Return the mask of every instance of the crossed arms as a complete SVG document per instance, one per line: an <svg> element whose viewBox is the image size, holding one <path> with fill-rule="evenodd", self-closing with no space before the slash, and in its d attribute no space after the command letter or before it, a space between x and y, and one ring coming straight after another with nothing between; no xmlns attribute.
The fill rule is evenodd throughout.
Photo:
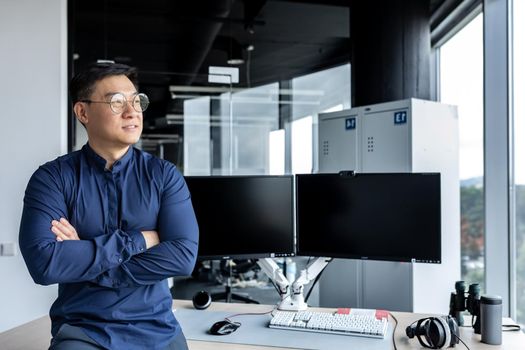
<svg viewBox="0 0 525 350"><path fill-rule="evenodd" d="M52 220L51 225L51 231L56 235L56 240L60 242L66 240L80 240L80 239L76 230L69 222L66 218L60 218L60 220ZM146 250L160 243L159 238L157 231L152 230L148 231L141 231L146 245Z"/></svg>
<svg viewBox="0 0 525 350"><path fill-rule="evenodd" d="M57 283L91 282L105 287L115 288L139 286L152 284L169 277L189 275L193 268L197 253L198 229L188 190L182 176L172 167L167 169L165 176L165 189L162 194L156 231L123 230L118 229L109 234L99 235L91 239L80 239L76 229L67 221L68 211L59 174L51 168L40 168L32 177L27 187L21 223L19 240L21 250L31 275L36 283L47 285Z"/></svg>

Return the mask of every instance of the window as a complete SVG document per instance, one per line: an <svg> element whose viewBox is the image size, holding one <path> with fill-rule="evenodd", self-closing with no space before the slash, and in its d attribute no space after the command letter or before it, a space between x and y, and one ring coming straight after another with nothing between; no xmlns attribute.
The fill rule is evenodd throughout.
<svg viewBox="0 0 525 350"><path fill-rule="evenodd" d="M458 106L460 145L459 155L460 161L459 170L460 174L461 218L461 278L468 283L479 283L484 291L484 233L483 142L483 15L479 14L440 48L440 90L441 102Z"/></svg>

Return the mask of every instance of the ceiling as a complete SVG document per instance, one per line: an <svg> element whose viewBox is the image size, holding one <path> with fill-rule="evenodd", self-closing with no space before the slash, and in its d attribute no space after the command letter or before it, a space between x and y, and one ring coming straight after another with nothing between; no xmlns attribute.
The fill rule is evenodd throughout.
<svg viewBox="0 0 525 350"><path fill-rule="evenodd" d="M226 61L238 50L244 63L234 66L239 68L239 87L256 86L289 79L345 63L350 62L350 1L334 0L301 1L283 0L156 0L149 1L129 0L95 0L90 1L69 1L70 51L74 56L73 71L80 69L85 65L98 59L108 59L138 67L141 89L149 95L155 106L148 117L157 118L164 116L170 109L169 85L184 85L201 84L209 66L230 66ZM432 10L438 7L443 0L431 0L430 5Z"/></svg>
<svg viewBox="0 0 525 350"><path fill-rule="evenodd" d="M249 0L182 0L177 1L161 0L147 2L134 0L98 0L94 1L73 2L71 23L73 51L76 55L75 68L97 59L111 59L136 66L142 71L177 73L189 74L185 77L167 78L179 84L191 83L193 74L207 74L209 65L227 66L228 54L240 49L244 63L240 65L240 86L250 85L254 86L286 79L349 61L349 8L345 1L324 1L322 5L310 2ZM154 83L159 77L144 78L146 83ZM254 50L248 51L249 46Z"/></svg>

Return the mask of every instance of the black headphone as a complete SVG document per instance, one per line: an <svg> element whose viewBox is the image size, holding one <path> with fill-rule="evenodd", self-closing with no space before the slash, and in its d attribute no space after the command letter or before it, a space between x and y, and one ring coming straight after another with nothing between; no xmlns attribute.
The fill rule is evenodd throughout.
<svg viewBox="0 0 525 350"><path fill-rule="evenodd" d="M203 290L199 291L194 295L192 299L194 307L199 310L202 310L207 308L211 305L212 299L209 293Z"/></svg>
<svg viewBox="0 0 525 350"><path fill-rule="evenodd" d="M418 337L417 338L423 347L434 349L439 349L449 347L453 347L459 343L459 329L455 319L449 315L449 316L432 317L424 318L414 322L406 328L406 335L410 338Z"/></svg>

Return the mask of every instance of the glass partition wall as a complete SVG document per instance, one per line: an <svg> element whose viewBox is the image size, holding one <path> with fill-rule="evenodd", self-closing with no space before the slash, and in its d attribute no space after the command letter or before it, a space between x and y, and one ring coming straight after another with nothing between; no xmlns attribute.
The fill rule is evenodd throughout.
<svg viewBox="0 0 525 350"><path fill-rule="evenodd" d="M159 157L173 162L186 175L232 175L306 173L314 172L316 146L315 127L319 113L350 108L350 64L343 65L293 79L286 84L290 88L282 88L282 81L251 88L236 88L233 83L222 83L210 85L209 81L217 77L231 77L211 74L193 76L192 85L169 85L168 114L158 117L148 115L149 110L144 113L144 129L142 137L137 146ZM77 131L77 150L86 142L84 130L81 126ZM159 73L159 79L179 77L178 74Z"/></svg>

